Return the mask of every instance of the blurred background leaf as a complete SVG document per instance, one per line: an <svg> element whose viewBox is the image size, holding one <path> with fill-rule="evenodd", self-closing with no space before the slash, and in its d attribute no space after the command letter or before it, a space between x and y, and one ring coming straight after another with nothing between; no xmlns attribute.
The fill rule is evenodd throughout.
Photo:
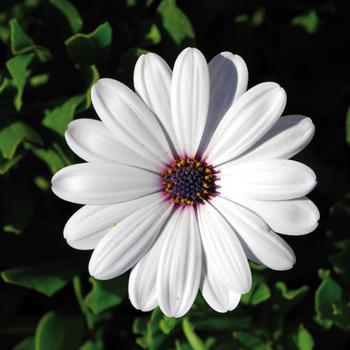
<svg viewBox="0 0 350 350"><path fill-rule="evenodd" d="M112 43L112 29L109 23L105 22L97 27L94 31L88 34L83 34L79 33L74 35L66 40L65 43L68 53L72 60L76 63L85 65L101 63L109 59L111 43Z"/></svg>

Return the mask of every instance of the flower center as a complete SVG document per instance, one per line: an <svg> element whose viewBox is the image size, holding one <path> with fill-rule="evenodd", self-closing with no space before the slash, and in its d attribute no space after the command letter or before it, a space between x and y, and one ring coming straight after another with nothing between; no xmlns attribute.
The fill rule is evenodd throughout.
<svg viewBox="0 0 350 350"><path fill-rule="evenodd" d="M217 187L215 183L217 179L217 173L212 166L207 164L205 161L194 158L178 158L168 165L160 174L162 180L161 183L163 192L169 200L171 202L180 205L190 206L191 205L195 206L203 203L217 194Z"/></svg>

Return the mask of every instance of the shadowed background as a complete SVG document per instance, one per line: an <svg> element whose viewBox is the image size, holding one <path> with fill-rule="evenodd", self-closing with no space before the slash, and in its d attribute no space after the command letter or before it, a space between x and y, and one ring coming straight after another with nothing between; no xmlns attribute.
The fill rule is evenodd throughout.
<svg viewBox="0 0 350 350"><path fill-rule="evenodd" d="M349 106L350 79L348 14L344 1L297 1L166 0L72 1L64 0L28 0L22 1L0 0L0 226L0 299L0 349L31 350L174 349L178 350L235 349L263 350L274 349L308 350L315 349L348 349L350 345L350 242L349 235L350 213L349 168L350 119ZM254 286L235 311L223 315L213 312L199 296L189 315L181 319L169 319L158 310L145 314L133 309L127 297L127 275L105 282L94 281L88 277L87 266L90 252L76 251L68 246L62 236L64 224L78 206L59 200L50 190L50 179L53 173L67 165L79 161L68 148L63 137L66 126L74 117L95 117L89 95L90 86L100 77L117 78L132 87L133 67L139 55L151 50L164 57L172 66L177 55L185 46L196 46L204 53L208 61L220 51L230 51L243 57L249 68L249 87L263 81L276 81L286 89L288 98L285 114L303 114L312 118L316 126L316 135L311 145L296 158L313 168L318 176L319 185L310 197L320 209L321 221L318 230L307 236L285 237L296 253L297 263L293 270L285 272L272 271L253 264Z"/></svg>

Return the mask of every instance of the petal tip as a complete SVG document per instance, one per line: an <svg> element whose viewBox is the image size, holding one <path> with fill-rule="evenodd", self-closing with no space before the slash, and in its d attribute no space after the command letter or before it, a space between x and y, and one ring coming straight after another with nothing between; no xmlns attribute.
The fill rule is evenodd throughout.
<svg viewBox="0 0 350 350"><path fill-rule="evenodd" d="M111 279L111 278L104 276L106 275L102 272L104 271L96 271L99 270L95 268L91 268L89 264L89 273L91 277L97 280L106 280Z"/></svg>
<svg viewBox="0 0 350 350"><path fill-rule="evenodd" d="M91 92L91 96L98 93L98 90L108 87L112 84L114 84L118 83L118 81L114 79L110 78L100 78L92 85Z"/></svg>
<svg viewBox="0 0 350 350"><path fill-rule="evenodd" d="M59 192L58 188L61 172L61 170L59 170L52 176L51 181L51 189L54 194L59 197L60 197L58 193Z"/></svg>
<svg viewBox="0 0 350 350"><path fill-rule="evenodd" d="M301 116L300 122L299 123L302 127L305 133L306 132L312 132L312 136L314 133L315 129L315 125L310 117L305 116Z"/></svg>
<svg viewBox="0 0 350 350"><path fill-rule="evenodd" d="M98 259L94 253L97 251L95 249L89 261L88 269L90 276L98 280L108 280L118 276L111 273L107 271L109 270L107 266L101 266L101 260L98 260Z"/></svg>
<svg viewBox="0 0 350 350"><path fill-rule="evenodd" d="M252 286L252 281L251 279L247 281L241 285L241 291L240 289L239 294L245 294L249 292Z"/></svg>

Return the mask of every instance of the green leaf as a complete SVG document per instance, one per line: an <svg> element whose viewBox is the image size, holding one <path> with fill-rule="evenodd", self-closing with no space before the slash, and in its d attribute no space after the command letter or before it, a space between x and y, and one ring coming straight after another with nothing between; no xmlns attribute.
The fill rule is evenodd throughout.
<svg viewBox="0 0 350 350"><path fill-rule="evenodd" d="M125 274L121 276L121 277L106 281L99 281L92 278L91 277L90 281L92 285L92 289L86 297L85 302L92 310L96 315L112 307L119 305L123 301L127 294L127 275Z"/></svg>
<svg viewBox="0 0 350 350"><path fill-rule="evenodd" d="M10 74L13 78L14 84L17 90L17 93L14 100L14 104L18 112L22 106L22 99L23 93L27 80L29 77L31 72L28 68L33 59L34 55L33 53L27 54L19 55L10 59L6 64Z"/></svg>
<svg viewBox="0 0 350 350"><path fill-rule="evenodd" d="M61 135L63 135L67 128L67 126L73 119L76 111L78 107L83 101L85 97L84 95L78 95L70 98L65 101L61 104L49 110L45 110L44 118L42 124L46 127L56 132Z"/></svg>
<svg viewBox="0 0 350 350"><path fill-rule="evenodd" d="M350 145L350 108L349 106L346 116L346 125L345 129L346 135L346 140L349 145Z"/></svg>
<svg viewBox="0 0 350 350"><path fill-rule="evenodd" d="M337 235L342 235L344 231L344 227L348 227L350 224L350 193L346 193L343 197L334 204L330 209L330 215L327 227L327 229L331 231Z"/></svg>
<svg viewBox="0 0 350 350"><path fill-rule="evenodd" d="M35 348L34 337L32 336L24 339L13 348L13 350L35 350Z"/></svg>
<svg viewBox="0 0 350 350"><path fill-rule="evenodd" d="M84 101L81 104L78 109L80 111L82 108L82 111L87 110L91 105L91 89L92 87L100 77L100 75L96 66L92 65L93 66L84 67L82 73L85 79L86 88L85 97Z"/></svg>
<svg viewBox="0 0 350 350"><path fill-rule="evenodd" d="M50 186L50 181L46 178L42 176L37 176L34 178L34 182L35 184L40 190L45 191L49 190Z"/></svg>
<svg viewBox="0 0 350 350"><path fill-rule="evenodd" d="M243 313L239 309L234 311L235 317L232 317L232 313L221 314L215 313L213 315L209 315L205 318L201 317L195 322L196 328L203 331L224 331L224 332L236 330L247 330L251 329L254 325L254 321L251 316Z"/></svg>
<svg viewBox="0 0 350 350"><path fill-rule="evenodd" d="M342 288L335 280L330 277L330 270L325 270L319 269L319 276L322 280L322 281L315 294L315 301L316 321L325 328L331 328L333 324L348 331L350 330L350 304L349 300L344 300Z"/></svg>
<svg viewBox="0 0 350 350"><path fill-rule="evenodd" d="M92 32L88 34L84 34L80 33L74 35L66 40L65 44L69 55L74 62L79 64L90 65L102 63L109 59L112 41L112 29L109 23L105 22L99 26Z"/></svg>
<svg viewBox="0 0 350 350"><path fill-rule="evenodd" d="M73 289L81 311L85 318L86 323L89 330L93 330L96 322L98 318L96 315L94 315L85 302L83 296L81 280L79 276L74 276L73 279Z"/></svg>
<svg viewBox="0 0 350 350"><path fill-rule="evenodd" d="M280 314L283 314L288 312L303 299L307 292L308 292L309 288L308 286L303 286L299 288L295 289L288 289L284 282L278 282L275 284L275 288L273 292L273 302L272 309Z"/></svg>
<svg viewBox="0 0 350 350"><path fill-rule="evenodd" d="M164 316L160 309L156 308L152 313L150 318L136 319L133 324L133 332L142 336L136 338L136 343L144 349L152 349L150 350L162 349L163 344L166 339L166 337L159 327L160 322Z"/></svg>
<svg viewBox="0 0 350 350"><path fill-rule="evenodd" d="M147 322L148 320L144 317L142 318L135 318L134 322L132 327L133 333L138 334L145 334L147 327Z"/></svg>
<svg viewBox="0 0 350 350"><path fill-rule="evenodd" d="M190 344L186 341L181 341L183 340L176 339L175 342L175 350L193 350L193 349Z"/></svg>
<svg viewBox="0 0 350 350"><path fill-rule="evenodd" d="M204 343L196 333L195 334L194 328L187 317L185 317L182 322L183 330L186 337L189 343L192 347L195 350L206 350L206 347Z"/></svg>
<svg viewBox="0 0 350 350"><path fill-rule="evenodd" d="M346 240L342 241L334 242L334 246L338 248L340 252L334 255L330 256L328 260L333 264L334 270L336 273L340 275L343 279L349 283L350 283L349 273L350 269L350 240Z"/></svg>
<svg viewBox="0 0 350 350"><path fill-rule="evenodd" d="M253 27L257 27L261 25L264 22L265 18L266 11L264 7L258 7L256 11L253 13L252 18L252 25Z"/></svg>
<svg viewBox="0 0 350 350"><path fill-rule="evenodd" d="M103 340L98 340L94 341L90 340L86 342L78 349L81 350L102 350L104 349L104 345L102 341Z"/></svg>
<svg viewBox="0 0 350 350"><path fill-rule="evenodd" d="M233 332L233 336L237 343L237 348L239 349L250 350L270 350L272 349L268 344L263 338L264 335L261 330L252 330L248 332L241 331L237 331Z"/></svg>
<svg viewBox="0 0 350 350"><path fill-rule="evenodd" d="M152 23L147 33L144 37L144 41L145 45L149 44L154 45L159 44L161 41L161 34L157 25L153 23Z"/></svg>
<svg viewBox="0 0 350 350"><path fill-rule="evenodd" d="M6 173L22 159L24 154L18 154L9 160L5 159L0 153L0 175L4 175Z"/></svg>
<svg viewBox="0 0 350 350"><path fill-rule="evenodd" d="M166 334L168 334L176 327L179 322L177 318L169 317L165 316L160 320L159 325L160 329Z"/></svg>
<svg viewBox="0 0 350 350"><path fill-rule="evenodd" d="M249 266L250 264L251 269L258 271L262 271L267 269L266 266L265 266L261 264L256 263L252 261L249 261Z"/></svg>
<svg viewBox="0 0 350 350"><path fill-rule="evenodd" d="M68 316L62 316L57 314L56 312L51 311L44 315L39 322L35 334L35 350L76 350L79 346L81 342L83 334L83 323L81 319Z"/></svg>
<svg viewBox="0 0 350 350"><path fill-rule="evenodd" d="M136 6L138 4L138 0L126 0L127 6L130 7Z"/></svg>
<svg viewBox="0 0 350 350"><path fill-rule="evenodd" d="M9 176L5 176L0 183L0 192L3 198L7 199L0 204L1 211L4 218L2 221L3 225L3 231L17 234L21 234L31 221L33 209L32 193L27 185L23 182ZM22 213L19 216L18 213Z"/></svg>
<svg viewBox="0 0 350 350"><path fill-rule="evenodd" d="M127 78L128 76L132 76L135 65L137 60L142 54L146 54L148 52L147 50L135 47L132 47L123 54L120 60L120 65L118 69L118 73L124 77Z"/></svg>
<svg viewBox="0 0 350 350"><path fill-rule="evenodd" d="M19 23L17 19L11 19L9 23L10 27L11 39L11 50L14 55L25 53L31 50L35 45L33 41L24 31L22 27Z"/></svg>
<svg viewBox="0 0 350 350"><path fill-rule="evenodd" d="M70 282L75 274L81 272L82 267L71 261L65 261L56 263L44 262L40 264L36 264L31 266L18 267L6 270L1 272L1 276L4 281L8 283L35 290L48 296L52 296Z"/></svg>
<svg viewBox="0 0 350 350"><path fill-rule="evenodd" d="M179 46L188 41L192 43L195 37L195 35L190 21L186 15L177 7L176 0L162 0L158 7L158 13L160 14L164 30L165 30L175 43L175 44Z"/></svg>
<svg viewBox="0 0 350 350"><path fill-rule="evenodd" d="M4 43L7 43L9 41L10 35L10 31L7 25L0 25L0 41ZM1 13L0 11L0 19L4 18L6 15L7 14L3 12Z"/></svg>
<svg viewBox="0 0 350 350"><path fill-rule="evenodd" d="M20 121L16 121L12 122L7 119L3 119L4 125L0 125L0 151L2 155L5 159L12 159L15 155L17 149L20 144L27 141L37 144L42 144L43 142L39 134L33 129L28 125Z"/></svg>
<svg viewBox="0 0 350 350"><path fill-rule="evenodd" d="M305 295L309 288L308 286L303 286L297 289L288 289L284 282L277 282L275 286L281 293L284 299L289 300L294 300L300 297Z"/></svg>
<svg viewBox="0 0 350 350"><path fill-rule="evenodd" d="M42 160L49 168L52 174L56 173L57 171L70 164L70 163L65 156L62 150L60 145L57 143L53 143L50 148L41 148L35 147L30 150L35 154L35 156Z"/></svg>
<svg viewBox="0 0 350 350"><path fill-rule="evenodd" d="M49 75L44 73L45 74L40 74L32 77L30 78L29 83L31 87L37 87L46 84L49 80Z"/></svg>
<svg viewBox="0 0 350 350"><path fill-rule="evenodd" d="M251 23L251 19L248 14L243 13L245 14L240 14L235 17L235 23L241 24L242 23L249 23L247 24Z"/></svg>
<svg viewBox="0 0 350 350"><path fill-rule="evenodd" d="M235 23L242 24L240 23L247 24L252 27L257 27L263 24L263 23L265 19L266 11L264 7L258 7L254 13L250 16L247 14L241 14L235 17Z"/></svg>
<svg viewBox="0 0 350 350"><path fill-rule="evenodd" d="M22 27L19 23L17 19L13 19L8 23L10 24L11 42L11 50L14 55L19 55L32 52L36 54L40 61L45 62L52 58L50 51L45 48L41 46L36 45L32 39L25 33Z"/></svg>
<svg viewBox="0 0 350 350"><path fill-rule="evenodd" d="M77 33L81 30L83 25L83 21L79 13L76 8L72 5L72 3L66 0L49 0L49 2L59 10L66 19L73 33Z"/></svg>
<svg viewBox="0 0 350 350"><path fill-rule="evenodd" d="M0 94L1 94L7 90L9 88L13 86L13 81L10 79L6 77L2 77L0 85Z"/></svg>
<svg viewBox="0 0 350 350"><path fill-rule="evenodd" d="M314 343L312 335L309 332L302 324L299 327L298 331L294 339L296 345L299 350L312 350L314 347Z"/></svg>
<svg viewBox="0 0 350 350"><path fill-rule="evenodd" d="M342 295L342 290L338 283L335 282L330 276L330 271L319 269L319 276L322 280L322 282L316 291L315 296L315 300L316 320L326 328L330 328L334 322L332 321L333 315L334 305L339 301Z"/></svg>
<svg viewBox="0 0 350 350"><path fill-rule="evenodd" d="M253 283L252 287L249 292L249 293L242 295L241 300L243 304L255 306L267 300L271 297L271 293L270 289L266 283L262 281L256 282L256 279L257 278L253 279Z"/></svg>
<svg viewBox="0 0 350 350"><path fill-rule="evenodd" d="M293 25L302 27L307 33L312 34L316 32L318 28L320 23L319 18L317 14L314 10L310 10L308 13L298 16L292 19L291 24Z"/></svg>

